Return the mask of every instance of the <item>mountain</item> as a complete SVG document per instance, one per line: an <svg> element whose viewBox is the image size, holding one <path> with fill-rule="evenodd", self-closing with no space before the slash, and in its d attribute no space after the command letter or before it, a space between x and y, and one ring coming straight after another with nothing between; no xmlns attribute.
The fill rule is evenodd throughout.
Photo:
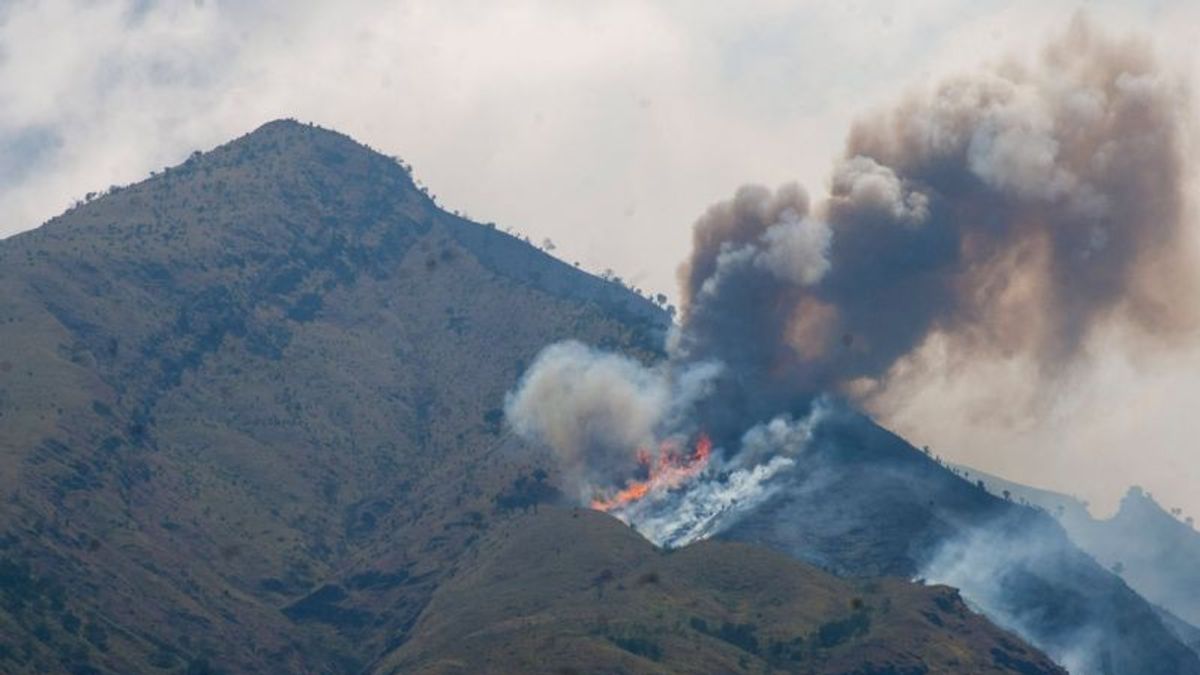
<svg viewBox="0 0 1200 675"><path fill-rule="evenodd" d="M1151 495L1136 487L1130 488L1112 517L1105 519L1092 518L1087 504L1071 496L1018 484L966 467L959 468L981 480L994 493L1008 492L1015 499L1034 505L1055 516L1074 542L1104 566L1117 571L1128 584L1146 598L1195 626L1200 625L1200 535L1190 521L1184 520L1162 508Z"/></svg>
<svg viewBox="0 0 1200 675"><path fill-rule="evenodd" d="M34 230L0 242L0 608L0 672L181 673L447 671L488 658L499 671L516 664L546 639L586 649L556 652L564 662L588 655L620 669L686 670L700 658L711 672L733 666L916 673L956 663L969 672L1054 672L1040 653L967 611L951 591L896 580L840 582L801 562L741 546L711 544L667 556L606 516L543 506L560 501L553 462L507 433L501 408L506 393L542 346L568 337L654 361L670 322L662 309L615 283L595 278L501 231L446 213L414 184L405 166L334 132L280 120L133 186L111 190ZM764 578L730 580L743 564ZM786 595L772 592L772 580L788 583Z"/></svg>
<svg viewBox="0 0 1200 675"><path fill-rule="evenodd" d="M1021 635L1076 673L1200 673L1200 656L1185 644L1192 640L1121 579L1077 547L1056 520L1046 512L996 496L981 482L974 483L858 413L842 409L819 426L803 460L768 500L721 535L726 539L769 546L842 575L921 577L960 588L968 602L1001 625ZM1146 575L1157 574L1156 561L1145 568Z"/></svg>
<svg viewBox="0 0 1200 675"><path fill-rule="evenodd" d="M572 337L652 356L667 322L662 310L616 285L596 279L504 233L445 213L417 188L400 164L334 133L284 120L69 212L38 229L0 242L0 499L0 553L8 610L0 640L0 658L22 665L133 672L148 661L168 667L209 662L236 671L353 672L416 619L443 571L477 533L477 526L459 527L466 514L491 513L494 497L530 468L526 458L504 453L500 409L507 388L545 341ZM354 609L337 610L328 593L346 593Z"/></svg>

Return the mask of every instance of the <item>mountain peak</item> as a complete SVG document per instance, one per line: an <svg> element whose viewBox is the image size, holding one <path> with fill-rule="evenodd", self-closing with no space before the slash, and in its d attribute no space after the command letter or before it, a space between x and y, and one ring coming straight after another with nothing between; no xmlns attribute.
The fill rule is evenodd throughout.
<svg viewBox="0 0 1200 675"><path fill-rule="evenodd" d="M1113 520L1139 523L1139 527L1146 527L1152 524L1161 527L1184 527L1181 523L1156 501L1152 495L1139 486L1132 486L1122 498L1117 513L1113 516Z"/></svg>
<svg viewBox="0 0 1200 675"><path fill-rule="evenodd" d="M273 261L270 266L290 267L296 256L340 257L339 269L382 274L406 254L416 240L435 230L454 239L482 264L503 276L536 286L553 295L585 298L619 313L630 313L661 328L668 319L655 305L617 285L599 280L552 257L520 239L444 211L411 178L410 167L339 132L291 119L276 119L207 152L195 152L183 163L152 174L149 179L93 197L37 229L11 240L25 252L13 247L0 251L0 257L33 265L40 250L52 266L95 264L94 257L123 260L133 268L159 262L194 285L202 282L186 273L194 268L212 271L235 260Z"/></svg>
<svg viewBox="0 0 1200 675"><path fill-rule="evenodd" d="M225 167L250 167L254 176L295 182L305 179L331 183L320 190L323 197L336 197L340 191L353 186L386 185L399 195L410 196L417 191L409 173L409 168L396 158L386 156L344 134L309 123L302 123L291 118L274 120L207 153L196 153L178 169L197 168L208 171Z"/></svg>
<svg viewBox="0 0 1200 675"><path fill-rule="evenodd" d="M249 149L259 151L270 150L285 151L306 148L317 148L344 153L352 153L356 152L378 154L372 149L339 132L319 126L311 122L301 122L293 118L280 118L265 123L250 132L219 147L215 152L225 148Z"/></svg>
<svg viewBox="0 0 1200 675"><path fill-rule="evenodd" d="M382 222L410 221L424 212L426 221L434 204L411 179L409 167L340 133L293 119L270 120L251 132L206 152L196 151L180 164L151 173L149 178L134 184L88 195L88 199L20 239L73 238L100 228L115 235L132 227L158 238L163 245L192 247L198 240L231 235L276 241L286 250L295 236L310 237L323 230L368 229Z"/></svg>
<svg viewBox="0 0 1200 675"><path fill-rule="evenodd" d="M337 133L319 126L311 122L305 123L293 118L278 118L264 123L254 130L248 133L247 136L265 133L306 133L311 131L331 133Z"/></svg>

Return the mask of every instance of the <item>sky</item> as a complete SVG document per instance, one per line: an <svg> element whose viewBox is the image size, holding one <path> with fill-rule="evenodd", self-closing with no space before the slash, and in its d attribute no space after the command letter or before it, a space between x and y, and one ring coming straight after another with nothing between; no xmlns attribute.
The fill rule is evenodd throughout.
<svg viewBox="0 0 1200 675"><path fill-rule="evenodd" d="M342 131L386 154L404 158L444 206L556 245L556 255L594 271L609 269L643 290L677 296L676 268L688 253L692 225L710 204L728 198L742 184L797 181L817 197L828 191L831 166L853 121L943 77L1004 58L1029 56L1081 10L1107 30L1144 35L1179 77L1198 83L1195 48L1200 32L1200 4L1192 0L1078 1L1052 0L703 1L447 0L426 1L0 0L0 238L37 226L89 192L136 181L276 118L293 117ZM1200 464L1195 446L1200 434L1200 347L1143 354L1132 341L1115 334L1094 348L1091 364L1031 406L1010 404L1022 372L1019 363L986 363L971 370L928 374L915 397L879 404L882 421L936 453L1010 478L1081 495L1104 514L1131 483L1143 485L1166 505L1200 516Z"/></svg>

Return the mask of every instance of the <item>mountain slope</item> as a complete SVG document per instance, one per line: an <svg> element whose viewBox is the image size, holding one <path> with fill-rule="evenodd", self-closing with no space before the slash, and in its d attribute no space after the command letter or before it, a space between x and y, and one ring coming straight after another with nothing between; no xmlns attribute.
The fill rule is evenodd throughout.
<svg viewBox="0 0 1200 675"><path fill-rule="evenodd" d="M777 495L722 535L731 540L763 544L842 574L920 576L961 588L965 598L1002 625L1016 631L1076 672L1200 674L1200 658L1163 625L1155 608L1073 544L1050 515L994 496L857 413L841 411L819 426L811 448Z"/></svg>
<svg viewBox="0 0 1200 675"><path fill-rule="evenodd" d="M967 609L952 588L915 586L896 579L849 583L783 556L754 547L709 541L672 552L662 552L611 518L588 510L549 508L499 524L462 560L454 577L438 590L407 643L380 663L382 673L565 673L569 672L718 673L800 672L807 673L1060 673L1059 667Z"/></svg>
<svg viewBox="0 0 1200 675"><path fill-rule="evenodd" d="M511 237L442 212L414 186L402 166L338 134L285 121L275 123L153 178L72 210L35 231L0 242L0 404L0 583L8 588L0 657L9 666L134 671L151 659L168 667L209 662L236 670L353 671L413 622L444 569L476 531L452 526L465 513L490 513L494 497L528 469L528 458L504 452L499 410L506 388L546 341L572 337L648 355L667 319L651 302L580 272ZM314 612L310 595L336 585L360 608Z"/></svg>

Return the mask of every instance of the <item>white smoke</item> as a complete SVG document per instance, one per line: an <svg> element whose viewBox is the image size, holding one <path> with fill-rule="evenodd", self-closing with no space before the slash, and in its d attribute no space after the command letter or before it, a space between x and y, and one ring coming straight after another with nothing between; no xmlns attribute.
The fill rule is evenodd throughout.
<svg viewBox="0 0 1200 675"><path fill-rule="evenodd" d="M636 450L654 451L660 441L681 430L692 402L705 394L720 367L707 361L674 370L665 364L651 368L622 355L597 350L574 340L550 345L539 354L514 391L506 397L505 414L512 427L520 436L551 448L562 467L564 475L581 499L588 499L595 490L611 487L637 467Z"/></svg>
<svg viewBox="0 0 1200 675"><path fill-rule="evenodd" d="M654 493L614 511L614 515L636 528L645 537L658 545L671 548L683 546L715 535L736 523L741 517L766 501L783 485L779 478L796 465L797 459L806 449L827 407L822 401L806 418L796 420L783 416L752 428L745 433L736 451L716 458L702 474L675 490Z"/></svg>
<svg viewBox="0 0 1200 675"><path fill-rule="evenodd" d="M686 439L703 432L703 420L696 420L692 405L709 394L714 378L722 372L722 365L710 362L678 366L672 361L648 367L630 358L597 350L573 340L544 348L506 402L505 414L516 433L553 451L568 487L584 505L597 495L620 487L641 469L638 452L654 452L664 440ZM822 398L803 419L782 415L748 429L733 448L716 448L704 469L676 484L655 487L645 497L614 509L612 513L658 545L676 547L715 535L773 495L780 486L779 476L795 465L830 406Z"/></svg>
<svg viewBox="0 0 1200 675"><path fill-rule="evenodd" d="M658 545L669 548L679 547L708 538L724 530L736 522L740 516L752 510L774 494L778 486L771 482L779 473L794 466L796 461L790 457L776 456L764 463L719 476L709 472L677 491L655 494L614 512L617 517L631 525L646 538Z"/></svg>
<svg viewBox="0 0 1200 675"><path fill-rule="evenodd" d="M924 222L929 216L929 197L922 192L906 188L892 168L880 164L871 157L857 155L839 162L834 169L831 192L837 200L879 210L898 223L918 224Z"/></svg>
<svg viewBox="0 0 1200 675"><path fill-rule="evenodd" d="M1014 600L1013 588L1021 584L1020 576L1037 577L1049 568L1062 564L1063 539L1049 536L1038 527L1022 527L1015 533L1002 522L989 527L979 527L943 543L923 568L920 576L931 583L948 585L960 589L963 598L972 608L985 614L989 619L1041 648L1071 674L1086 675L1107 672L1102 665L1102 630L1088 624L1076 626L1068 634L1049 637L1038 609L1032 609Z"/></svg>
<svg viewBox="0 0 1200 675"><path fill-rule="evenodd" d="M541 441L555 449L566 462L582 466L600 460L588 453L607 454L614 449L626 450L649 444L671 405L669 386L665 377L655 369L646 368L624 356L596 351L578 342L564 342L549 346L540 354L522 381L520 387L506 400L506 411L514 429L523 436Z"/></svg>

